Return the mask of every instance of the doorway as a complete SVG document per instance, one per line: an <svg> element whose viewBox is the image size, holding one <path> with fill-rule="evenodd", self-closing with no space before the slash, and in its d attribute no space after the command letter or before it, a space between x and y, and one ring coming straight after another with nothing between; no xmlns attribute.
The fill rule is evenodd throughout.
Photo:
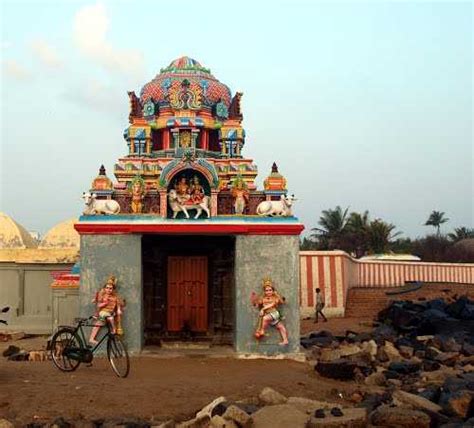
<svg viewBox="0 0 474 428"><path fill-rule="evenodd" d="M159 345L164 340L185 340L186 334L193 339L204 339L216 344L232 345L235 321L234 299L235 289L234 269L235 247L235 240L234 236L192 235L143 235L142 242L144 318L144 333L145 345Z"/></svg>

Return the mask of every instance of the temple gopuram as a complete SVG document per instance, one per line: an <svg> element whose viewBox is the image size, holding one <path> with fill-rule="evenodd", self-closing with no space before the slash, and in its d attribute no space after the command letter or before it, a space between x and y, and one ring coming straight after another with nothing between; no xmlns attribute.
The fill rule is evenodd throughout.
<svg viewBox="0 0 474 428"><path fill-rule="evenodd" d="M75 227L81 236L81 265L79 295L81 316L87 316L95 311L90 299L111 274L117 278L117 291L126 301L123 322L125 338L130 350L139 351L149 345L192 342L213 345L232 345L236 353L269 355L299 352L299 235L304 228L292 213L294 198L288 194L286 180L274 163L264 182L264 189L258 190L255 181L258 171L252 159L244 157L246 141L241 104L242 92L233 93L197 61L187 56L174 61L141 89L140 94L128 92L130 108L129 123L124 132L126 152L114 165L114 182L102 166L83 196L85 204L84 212Z"/></svg>

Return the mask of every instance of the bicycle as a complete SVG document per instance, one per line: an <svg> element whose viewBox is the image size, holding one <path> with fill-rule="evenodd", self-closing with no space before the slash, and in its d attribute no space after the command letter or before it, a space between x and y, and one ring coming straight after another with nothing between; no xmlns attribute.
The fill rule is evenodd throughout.
<svg viewBox="0 0 474 428"><path fill-rule="evenodd" d="M119 377L124 378L128 376L130 368L129 356L125 345L118 335L112 333L110 324L106 321L107 332L93 347L89 346L84 333L83 327L92 327L96 324L89 324L89 321L98 319L94 316L87 318L76 318L75 322L78 324L74 327L70 326L61 326L53 336L50 345L52 361L56 367L62 371L69 372L75 371L81 363L92 363L95 352L103 342L107 339L107 357L114 373Z"/></svg>

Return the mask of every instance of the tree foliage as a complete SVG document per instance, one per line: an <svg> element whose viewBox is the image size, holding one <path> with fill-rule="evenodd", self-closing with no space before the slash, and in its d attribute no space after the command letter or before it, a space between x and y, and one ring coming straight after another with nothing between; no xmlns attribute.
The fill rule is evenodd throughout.
<svg viewBox="0 0 474 428"><path fill-rule="evenodd" d="M362 213L354 212L349 213L349 208L343 209L339 206L334 209L328 209L323 211L318 223L319 227L313 228L311 237L317 248L323 250L342 250L357 256L358 257L368 253L376 253L388 251L393 240L400 232L394 232L396 226L390 223L387 223L380 219L371 220L368 211ZM305 246L309 245L306 241Z"/></svg>
<svg viewBox="0 0 474 428"><path fill-rule="evenodd" d="M439 211L433 210L430 215L428 219L425 223L425 225L435 227L437 230L437 235L440 236L440 228L441 224L443 224L449 221L449 219L445 217L445 213Z"/></svg>
<svg viewBox="0 0 474 428"><path fill-rule="evenodd" d="M333 210L329 209L323 211L318 223L321 226L313 228L311 237L319 242L320 249L326 249L331 250L338 249L342 249L346 231L348 212L348 207L343 212L342 207L338 206Z"/></svg>
<svg viewBox="0 0 474 428"><path fill-rule="evenodd" d="M466 246L462 246L460 241L467 239L474 238L474 229L465 227L459 227L445 236L440 234L440 226L448 221L443 212L433 210L425 224L436 228L436 234L429 234L424 237L413 239L400 237L401 232L397 231L395 225L379 219L371 220L368 210L362 213L356 212L349 212L349 208L342 208L336 205L336 208L323 210L316 226L311 231L311 235L302 239L300 246L301 250L342 250L357 257L369 254L386 253L390 252L417 255L425 262L474 262L474 250Z"/></svg>
<svg viewBox="0 0 474 428"><path fill-rule="evenodd" d="M474 229L465 227L458 227L460 228L455 228L453 232L448 234L448 238L453 242L457 242L462 240L465 239L470 239L474 238Z"/></svg>

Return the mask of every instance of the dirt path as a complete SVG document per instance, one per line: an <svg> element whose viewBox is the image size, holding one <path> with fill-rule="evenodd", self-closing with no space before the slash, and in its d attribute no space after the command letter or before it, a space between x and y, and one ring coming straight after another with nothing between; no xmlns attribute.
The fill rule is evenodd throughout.
<svg viewBox="0 0 474 428"><path fill-rule="evenodd" d="M96 359L92 367L81 365L75 373L64 373L55 368L51 361L41 362L12 362L0 356L0 418L6 418L22 425L35 420L39 422L62 416L67 420L83 418L89 420L104 418L123 417L143 418L152 421L161 421L171 417L178 421L188 418L216 397L223 395L232 400L238 400L256 396L264 387L269 386L288 396L297 396L343 403L337 393L341 392L347 397L360 386L350 383L343 383L319 377L309 364L286 360L242 360L231 358L205 358L201 356L174 358L158 358L151 356L132 357L130 377L121 380L114 375L105 359ZM40 348L46 344L43 337L15 342L19 346L28 350ZM344 321L324 323L324 329L346 329ZM304 321L302 330L314 331L314 325ZM0 352L8 346L10 342L0 344Z"/></svg>

